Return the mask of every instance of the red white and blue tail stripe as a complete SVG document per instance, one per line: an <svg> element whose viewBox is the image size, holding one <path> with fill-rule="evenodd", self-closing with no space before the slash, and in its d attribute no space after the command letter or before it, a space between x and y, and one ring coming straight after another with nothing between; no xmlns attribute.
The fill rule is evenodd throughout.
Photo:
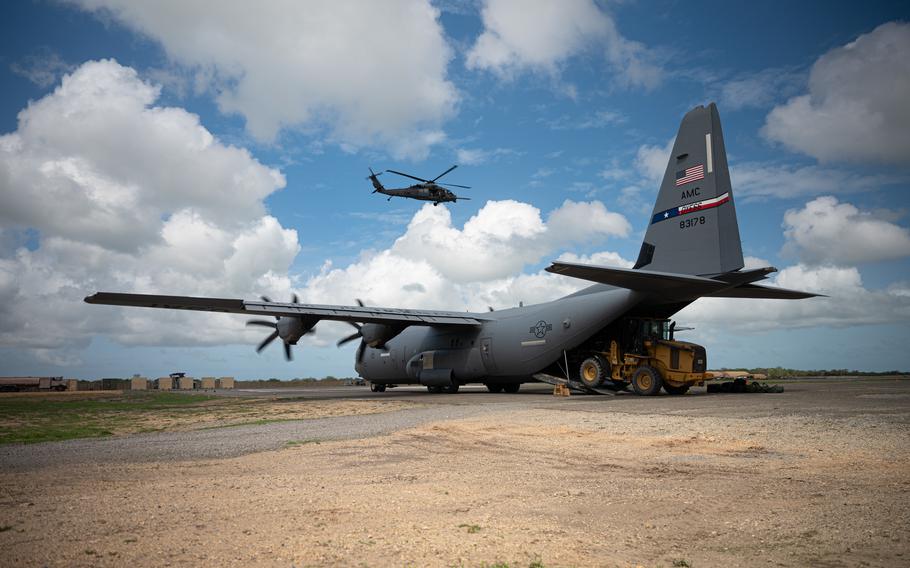
<svg viewBox="0 0 910 568"><path fill-rule="evenodd" d="M652 224L675 217L690 214L696 212L714 208L726 203L730 200L730 193L726 192L721 195L714 198L679 206L674 208L663 211L654 215L652 219Z"/></svg>

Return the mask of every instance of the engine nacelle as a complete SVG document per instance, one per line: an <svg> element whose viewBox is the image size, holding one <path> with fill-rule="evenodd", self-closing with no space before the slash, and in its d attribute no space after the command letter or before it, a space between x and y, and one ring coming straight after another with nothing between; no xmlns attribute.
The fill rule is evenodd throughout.
<svg viewBox="0 0 910 568"><path fill-rule="evenodd" d="M383 348L387 342L401 333L407 326L395 326L383 324L366 323L361 326L360 331L364 342L371 348Z"/></svg>
<svg viewBox="0 0 910 568"><path fill-rule="evenodd" d="M285 342L292 345L296 345L299 339L313 328L319 320L291 316L280 316L277 321L277 330L281 339Z"/></svg>

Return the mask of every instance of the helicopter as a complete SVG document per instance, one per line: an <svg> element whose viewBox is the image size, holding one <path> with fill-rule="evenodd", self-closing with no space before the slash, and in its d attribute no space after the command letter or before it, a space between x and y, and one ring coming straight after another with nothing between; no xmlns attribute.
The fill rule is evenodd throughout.
<svg viewBox="0 0 910 568"><path fill-rule="evenodd" d="M373 193L381 193L388 196L388 200L395 196L433 202L434 207L443 202L456 202L460 200L469 200L470 198L458 196L441 185L469 189L470 187L456 184L436 183L439 179L458 167L454 165L430 181L425 179L393 170L385 171L422 182L405 188L385 188L377 177L385 172L376 173L369 167L370 174L367 178L372 182L374 189Z"/></svg>

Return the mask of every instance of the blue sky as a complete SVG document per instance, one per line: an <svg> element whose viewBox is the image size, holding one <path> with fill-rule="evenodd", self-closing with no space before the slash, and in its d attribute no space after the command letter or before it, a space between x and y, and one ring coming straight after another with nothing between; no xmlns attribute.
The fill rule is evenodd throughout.
<svg viewBox="0 0 910 568"><path fill-rule="evenodd" d="M686 338L707 345L712 366L775 366L877 370L910 368L904 344L910 337L910 234L907 217L910 170L910 27L905 3L534 2L267 3L255 9L226 3L133 3L116 0L77 0L70 2L20 2L2 7L0 42L0 374L59 374L85 378L185 371L197 376L277 377L351 375L354 344L338 350L333 341L350 332L342 325L321 324L288 365L276 346L255 355L258 331L244 329L242 317L86 306L80 298L97 290L281 299L297 293L304 301L475 310L553 299L584 285L540 272L560 255L619 266L635 259L679 120L691 107L716 100L721 113L746 263L777 266L779 286L821 291L831 298L792 302L701 300L678 316L697 328ZM468 201L437 207L370 194L367 166L433 176L458 163L447 181L471 186Z"/></svg>

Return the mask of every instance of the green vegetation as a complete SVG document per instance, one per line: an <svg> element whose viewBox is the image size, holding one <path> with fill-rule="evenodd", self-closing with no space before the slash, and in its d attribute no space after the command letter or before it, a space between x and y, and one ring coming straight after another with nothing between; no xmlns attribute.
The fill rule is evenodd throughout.
<svg viewBox="0 0 910 568"><path fill-rule="evenodd" d="M765 375L770 379L779 379L809 377L836 377L855 376L866 377L895 376L908 375L910 373L894 370L890 371L876 372L862 371L843 369L813 370L804 370L779 367L763 368L748 368L738 367L730 368L724 367L717 370L723 371L738 370L743 370L751 374L761 374Z"/></svg>
<svg viewBox="0 0 910 568"><path fill-rule="evenodd" d="M212 396L157 392L139 393L99 393L91 398L59 397L0 397L0 443L31 443L113 435L117 429L128 428L130 422L139 414L150 411L182 414L205 411L204 403L216 398Z"/></svg>
<svg viewBox="0 0 910 568"><path fill-rule="evenodd" d="M311 377L283 380L275 378L252 380L239 380L235 382L236 388L298 388L310 386L341 386L362 379L348 378L337 378L331 375L323 378L317 378Z"/></svg>
<svg viewBox="0 0 910 568"><path fill-rule="evenodd" d="M467 524L463 523L463 524L458 525L458 528L465 528L468 534L474 534L480 532L481 528L479 525L471 524Z"/></svg>
<svg viewBox="0 0 910 568"><path fill-rule="evenodd" d="M673 567L676 568L691 568L690 564L687 560L683 559L675 559L677 560L673 560Z"/></svg>
<svg viewBox="0 0 910 568"><path fill-rule="evenodd" d="M5 394L0 398L0 444L15 443L30 443L164 431L181 431L238 426L254 426L340 415L366 414L396 410L410 404L393 402L350 401L317 403L306 397L272 398L266 394L258 398L232 397L175 392L141 391L91 391L87 392Z"/></svg>

